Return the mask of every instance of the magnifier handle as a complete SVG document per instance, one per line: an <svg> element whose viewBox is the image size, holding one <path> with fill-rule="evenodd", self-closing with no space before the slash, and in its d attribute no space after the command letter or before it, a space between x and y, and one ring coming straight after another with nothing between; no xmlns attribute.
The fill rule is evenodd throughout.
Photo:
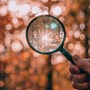
<svg viewBox="0 0 90 90"><path fill-rule="evenodd" d="M74 62L71 54L63 48L59 51L72 63L72 64L76 65ZM80 72L82 73L86 73L88 75L88 79L90 82L90 74L89 74L80 68ZM89 90L90 90L90 89L86 89Z"/></svg>
<svg viewBox="0 0 90 90"><path fill-rule="evenodd" d="M59 51L71 62L71 63L75 65L75 63L74 62L71 54L63 48Z"/></svg>
<svg viewBox="0 0 90 90"><path fill-rule="evenodd" d="M59 51L72 63L72 64L76 65L74 62L71 54L63 48ZM82 73L86 73L84 70L80 69L81 74ZM90 76L90 75L89 74L89 76Z"/></svg>

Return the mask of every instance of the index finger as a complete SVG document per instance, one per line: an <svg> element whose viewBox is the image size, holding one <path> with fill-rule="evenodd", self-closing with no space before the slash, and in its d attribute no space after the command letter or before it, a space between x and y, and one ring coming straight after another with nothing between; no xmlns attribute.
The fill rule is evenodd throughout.
<svg viewBox="0 0 90 90"><path fill-rule="evenodd" d="M78 66L71 64L70 63L70 68L69 69L72 74L80 74L80 70Z"/></svg>

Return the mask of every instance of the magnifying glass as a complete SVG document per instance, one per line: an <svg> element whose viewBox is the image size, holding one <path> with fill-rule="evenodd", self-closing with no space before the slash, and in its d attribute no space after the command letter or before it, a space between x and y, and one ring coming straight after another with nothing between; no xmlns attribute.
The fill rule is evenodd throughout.
<svg viewBox="0 0 90 90"><path fill-rule="evenodd" d="M32 49L41 54L51 54L55 52L60 51L73 65L74 63L74 62L72 58L72 55L63 48L66 36L66 34L64 26L61 21L57 18L53 16L49 15L42 15L40 16L39 16L33 19L28 25L26 31L26 38L29 45Z"/></svg>
<svg viewBox="0 0 90 90"><path fill-rule="evenodd" d="M33 19L28 25L26 31L26 38L29 45L33 50L41 54L46 54L48 55L53 53L59 51L73 64L75 65L75 64L72 58L72 55L67 51L63 48L66 36L66 34L64 26L61 21L57 18L53 16L49 15L42 15L40 16L39 16ZM80 68L81 73L87 73L81 69ZM86 74L89 76L90 77L90 75ZM86 90L90 90L90 89L88 89ZM88 79L90 80L90 78Z"/></svg>

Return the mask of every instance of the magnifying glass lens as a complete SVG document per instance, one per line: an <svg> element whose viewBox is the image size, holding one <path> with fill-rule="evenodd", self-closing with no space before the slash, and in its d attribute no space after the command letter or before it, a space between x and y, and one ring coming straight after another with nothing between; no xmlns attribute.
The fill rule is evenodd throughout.
<svg viewBox="0 0 90 90"><path fill-rule="evenodd" d="M32 21L28 27L28 39L31 46L37 51L48 53L46 52L52 52L58 48L62 43L64 38L64 32L62 26L59 22L59 20L58 22L55 18L47 16L41 16L43 17L39 17Z"/></svg>
<svg viewBox="0 0 90 90"><path fill-rule="evenodd" d="M60 21L60 20L50 15L45 15L43 16L44 15L37 17L32 20L29 24L26 31L26 36L28 43L31 47L32 49L42 54L50 54L54 52L59 51L73 64L75 65L75 63L74 62L71 54L63 48L64 41L66 36L65 29L63 25ZM85 72L81 69L80 68L81 72Z"/></svg>

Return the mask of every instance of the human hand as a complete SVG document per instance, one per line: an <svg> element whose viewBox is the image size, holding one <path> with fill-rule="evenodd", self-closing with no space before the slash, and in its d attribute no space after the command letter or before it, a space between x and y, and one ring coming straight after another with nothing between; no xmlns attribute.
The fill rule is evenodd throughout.
<svg viewBox="0 0 90 90"><path fill-rule="evenodd" d="M73 59L76 65L74 65L72 64L70 65L70 72L71 72L70 78L71 78L71 80L73 81L73 86L75 89L80 89L81 90L82 89L82 90L90 90L90 76L89 76L90 75L90 58L87 59L83 59L80 56L76 55L73 56ZM82 73L80 72L80 69L84 70L85 72ZM85 72L86 72L86 73Z"/></svg>

